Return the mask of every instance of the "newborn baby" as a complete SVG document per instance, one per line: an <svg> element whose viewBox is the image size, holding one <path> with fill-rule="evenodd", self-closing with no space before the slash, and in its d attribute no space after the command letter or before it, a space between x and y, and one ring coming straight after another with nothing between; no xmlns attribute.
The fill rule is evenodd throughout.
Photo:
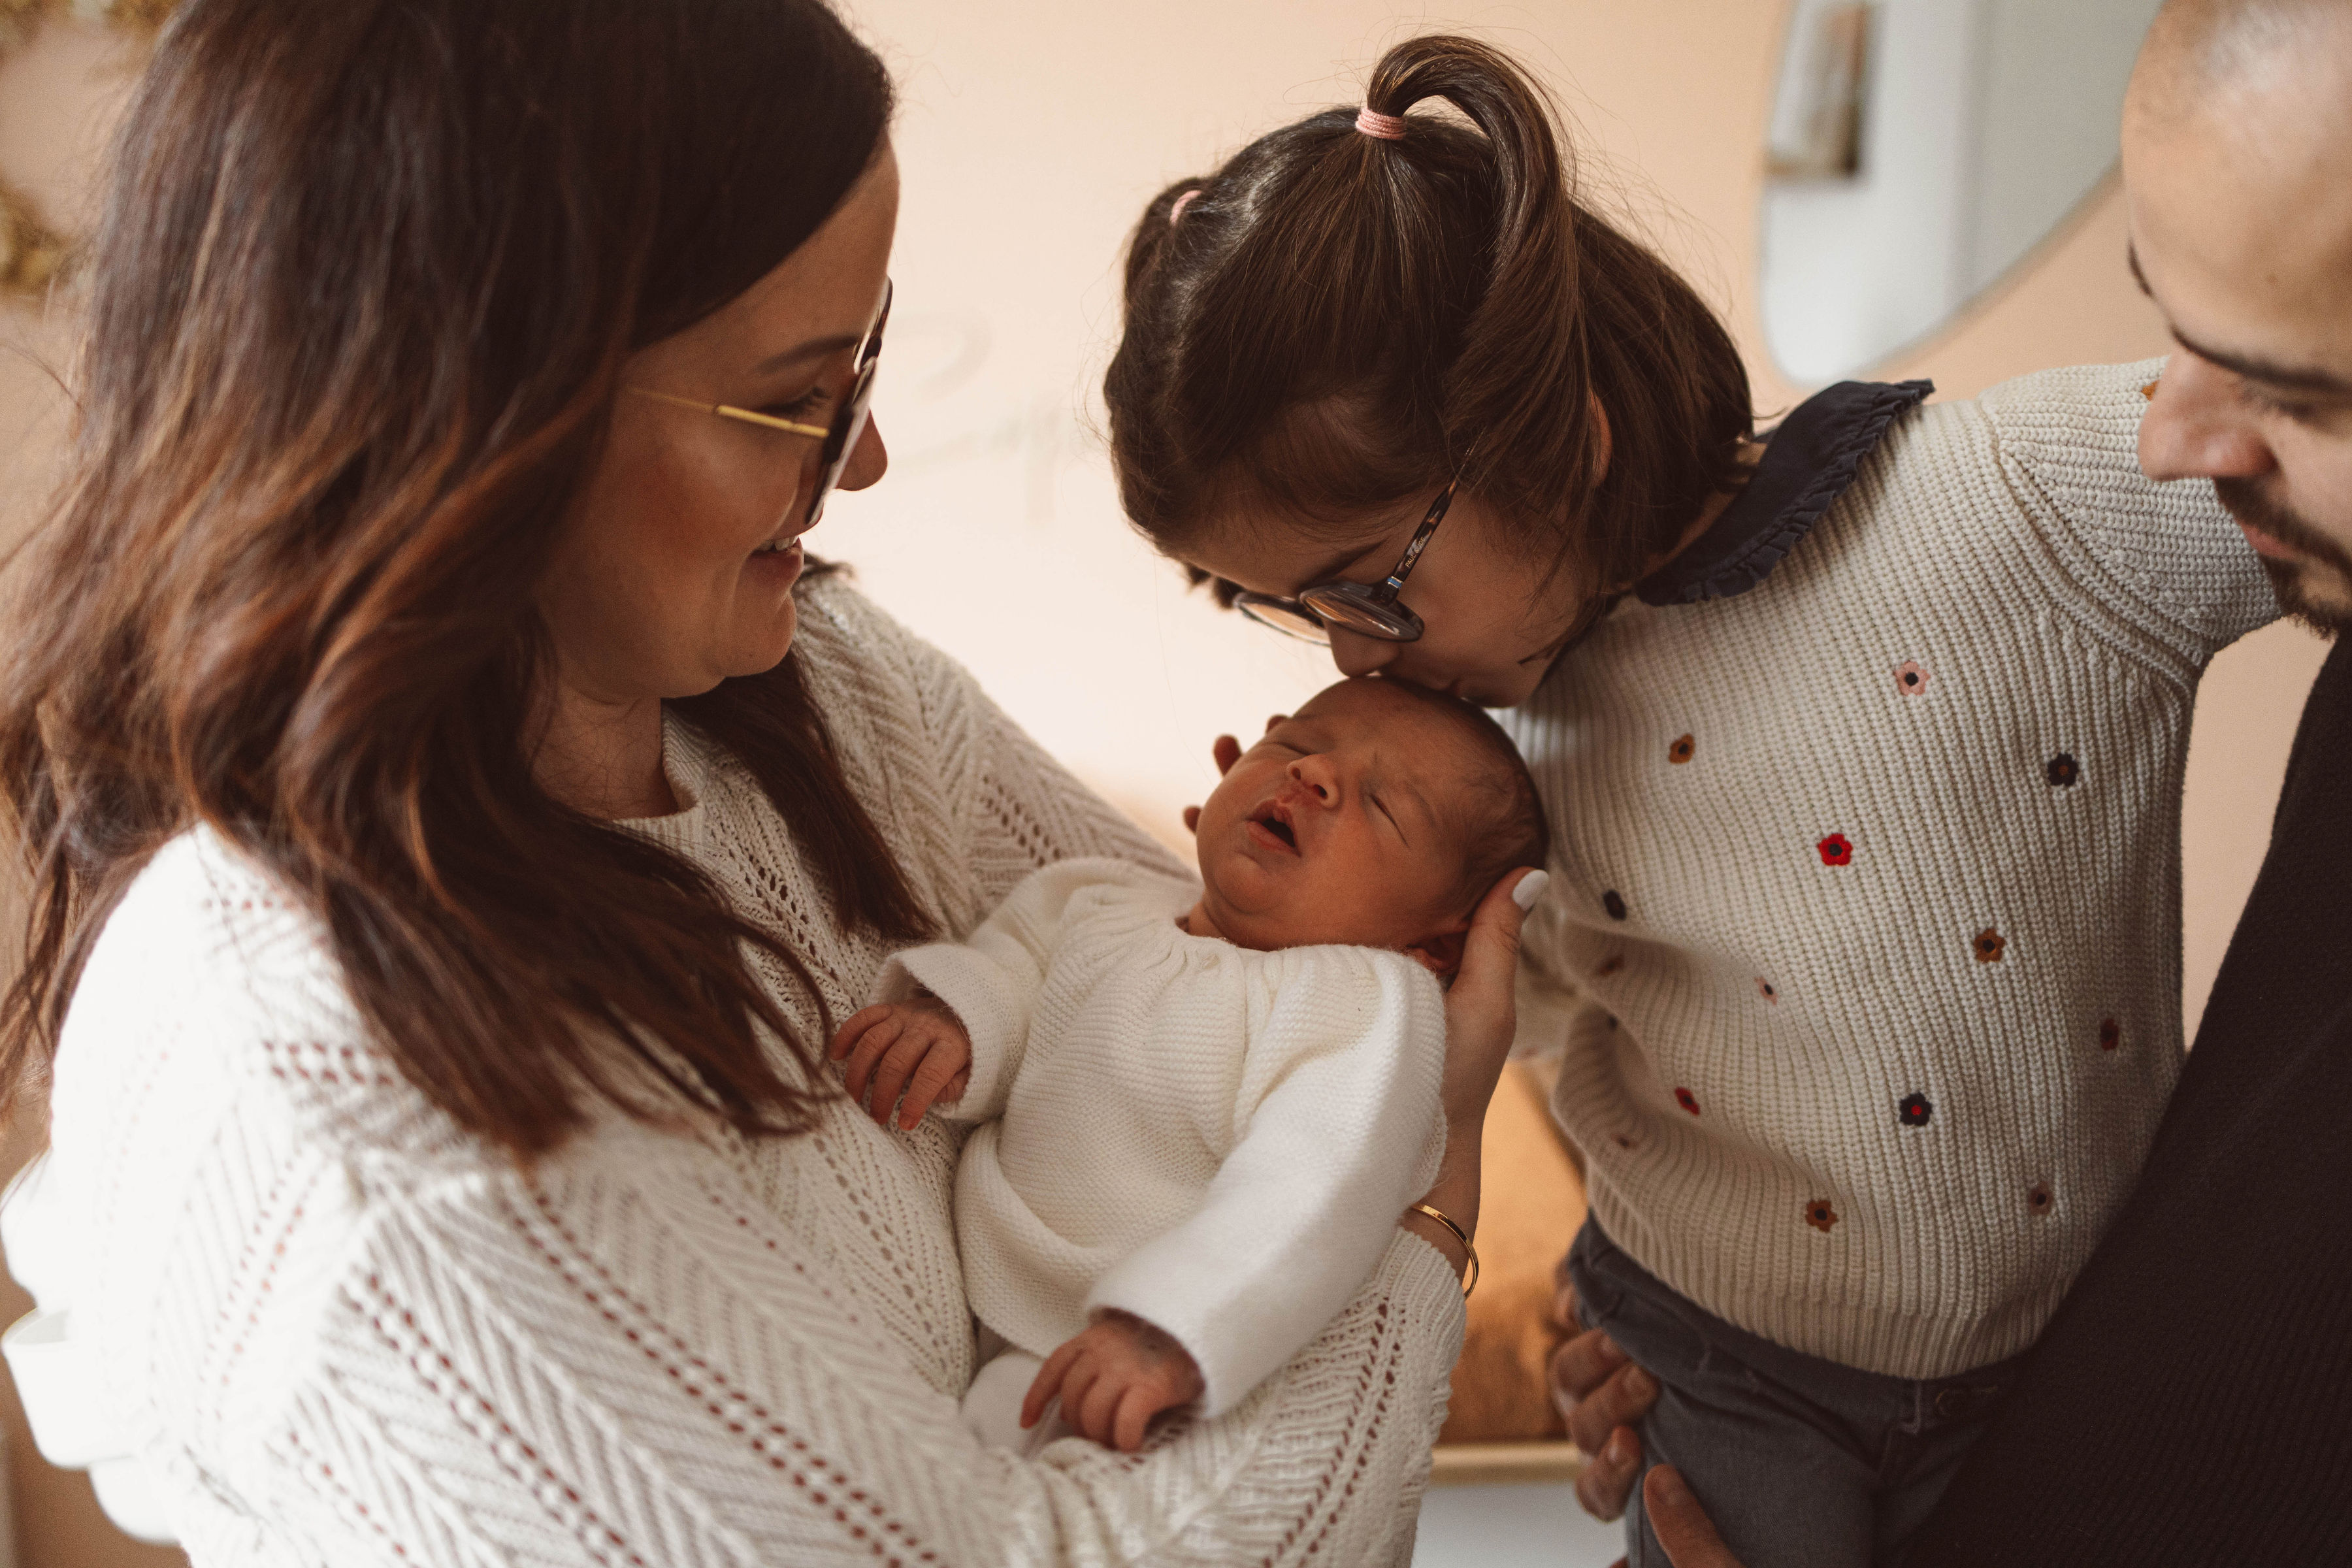
<svg viewBox="0 0 2352 1568"><path fill-rule="evenodd" d="M854 1095L910 1128L936 1099L953 1118L976 1122L958 1171L955 1224L985 1361L965 1400L966 1421L992 1443L1030 1450L1068 1427L1131 1453L1155 1415L1197 1400L1210 1416L1230 1408L1319 1333L1371 1274L1402 1212L1434 1182L1444 1139L1439 1097L1445 1048L1443 997L1479 900L1511 868L1544 864L1548 833L1531 781L1507 735L1478 709L1402 683L1362 678L1327 688L1234 763L1198 815L1198 882L1104 859L1065 862L1036 871L963 943L930 944L894 957L877 985L880 1002L850 1018L832 1045Z"/></svg>

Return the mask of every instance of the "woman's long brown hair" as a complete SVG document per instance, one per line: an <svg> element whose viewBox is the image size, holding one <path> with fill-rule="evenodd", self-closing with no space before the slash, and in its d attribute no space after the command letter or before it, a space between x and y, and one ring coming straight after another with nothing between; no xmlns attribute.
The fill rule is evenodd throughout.
<svg viewBox="0 0 2352 1568"><path fill-rule="evenodd" d="M0 1089L11 1097L53 1052L83 963L111 908L158 847L201 822L261 865L320 918L359 1015L409 1080L462 1126L524 1158L556 1146L607 1100L647 1117L700 1105L751 1132L805 1127L814 1098L810 1049L747 967L754 950L782 960L825 1020L823 1000L795 955L730 910L698 869L640 837L564 808L535 784L524 749L551 658L534 598L571 500L593 462L623 359L736 297L816 230L872 161L892 101L880 64L815 0L189 0L162 39L117 146L95 258L81 420L68 485L41 537L0 685L0 773L35 881L25 965L0 1011ZM754 773L829 889L837 919L900 939L923 933L927 917L845 779L795 659L675 705Z"/></svg>
<svg viewBox="0 0 2352 1568"><path fill-rule="evenodd" d="M1711 492L1738 483L1740 443L1753 432L1748 380L1734 342L1709 308L1665 263L1577 198L1556 113L1543 90L1503 53L1467 38L1434 35L1401 43L1378 61L1366 97L1372 110L1399 117L1427 99L1444 100L1465 121L1415 114L1399 141L1360 133L1353 109L1324 111L1258 139L1213 173L1171 184L1150 203L1130 237L1124 335L1105 380L1113 457L1128 515L1162 550L1179 553L1239 497L1267 504L1312 531L1351 539L1402 507L1417 510L1456 473L1514 529L1541 582L1566 574L1587 593L1632 580L1693 522Z"/></svg>

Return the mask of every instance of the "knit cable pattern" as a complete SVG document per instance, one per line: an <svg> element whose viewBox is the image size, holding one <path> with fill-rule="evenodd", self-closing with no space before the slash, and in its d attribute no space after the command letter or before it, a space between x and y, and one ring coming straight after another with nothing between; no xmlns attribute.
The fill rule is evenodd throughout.
<svg viewBox="0 0 2352 1568"><path fill-rule="evenodd" d="M975 1352L950 1215L958 1134L936 1121L898 1135L835 1100L809 1135L772 1141L659 1131L611 1117L528 1172L456 1132L369 1045L310 918L216 839L197 831L161 852L114 913L84 976L57 1065L47 1217L87 1241L57 1300L106 1373L91 1394L162 1493L197 1564L594 1564L615 1568L846 1564L1404 1562L1463 1322L1457 1290L1436 1250L1400 1232L1370 1284L1309 1347L1227 1415L1172 1427L1134 1458L1070 1441L1029 1462L982 1448L955 1418ZM1112 855L1172 869L1166 854L1041 753L956 667L836 582L805 590L799 644L855 788L948 931L962 934L1041 863ZM887 955L875 941L835 929L788 829L734 762L673 721L666 760L688 810L638 828L690 854L736 905L803 953L837 1018L854 1009ZM812 1026L782 975L766 976L783 1007Z"/></svg>

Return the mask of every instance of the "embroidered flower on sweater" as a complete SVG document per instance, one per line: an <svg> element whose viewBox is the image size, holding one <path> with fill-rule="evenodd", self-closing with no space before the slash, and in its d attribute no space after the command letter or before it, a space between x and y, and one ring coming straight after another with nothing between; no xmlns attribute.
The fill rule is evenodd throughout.
<svg viewBox="0 0 2352 1568"><path fill-rule="evenodd" d="M1843 867L1850 864L1853 857L1853 844L1843 833L1832 833L1819 841L1816 847L1823 866Z"/></svg>
<svg viewBox="0 0 2352 1568"><path fill-rule="evenodd" d="M1668 760L1670 763L1677 765L1688 763L1695 753L1695 736L1686 733L1676 740L1669 746Z"/></svg>
<svg viewBox="0 0 2352 1568"><path fill-rule="evenodd" d="M2008 941L1995 928L1988 927L1973 939L1972 949L1976 960L1981 963L2000 963L2002 959Z"/></svg>
<svg viewBox="0 0 2352 1568"><path fill-rule="evenodd" d="M1777 1005L1780 998L1777 989L1771 983L1761 977L1756 977L1755 984L1759 996L1769 1004Z"/></svg>
<svg viewBox="0 0 2352 1568"><path fill-rule="evenodd" d="M1678 1105L1685 1110L1695 1117L1700 1115L1700 1109L1696 1099L1687 1088L1678 1087L1673 1092Z"/></svg>
<svg viewBox="0 0 2352 1568"><path fill-rule="evenodd" d="M2031 1187L2027 1194L2027 1205L2030 1212L2038 1218L2048 1215L2054 1209L2054 1196L2048 1182L2038 1182Z"/></svg>
<svg viewBox="0 0 2352 1568"><path fill-rule="evenodd" d="M2062 752L2051 758L2046 766L2046 777L2050 785L2058 788L2071 787L2080 781L2081 766L2075 758L2070 754Z"/></svg>
<svg viewBox="0 0 2352 1568"><path fill-rule="evenodd" d="M1932 1116L1932 1104L1924 1094L1915 1092L1903 1098L1898 1103L1898 1121L1903 1127L1915 1128L1928 1125Z"/></svg>
<svg viewBox="0 0 2352 1568"><path fill-rule="evenodd" d="M1816 1198L1807 1205L1805 1212L1806 1224L1827 1235L1838 1222L1839 1217L1831 1201L1825 1198Z"/></svg>
<svg viewBox="0 0 2352 1568"><path fill-rule="evenodd" d="M1612 953L1599 965L1596 971L1597 977L1604 978L1613 976L1624 968L1624 959L1622 953Z"/></svg>
<svg viewBox="0 0 2352 1568"><path fill-rule="evenodd" d="M2119 1021L2111 1017L2102 1021L2098 1033L2099 1047L2104 1051L2112 1052L2117 1049L2121 1042L2121 1031Z"/></svg>
<svg viewBox="0 0 2352 1568"><path fill-rule="evenodd" d="M1930 679L1929 672L1915 661L1908 661L1896 668L1894 673L1897 690L1900 695L1914 696L1923 693Z"/></svg>
<svg viewBox="0 0 2352 1568"><path fill-rule="evenodd" d="M1604 892L1602 899L1603 909L1612 920L1622 921L1627 919L1627 904L1622 894L1612 889Z"/></svg>

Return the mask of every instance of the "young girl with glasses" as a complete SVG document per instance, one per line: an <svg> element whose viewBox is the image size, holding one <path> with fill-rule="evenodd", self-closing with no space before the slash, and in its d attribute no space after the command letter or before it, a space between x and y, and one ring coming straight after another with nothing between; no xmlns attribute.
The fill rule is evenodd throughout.
<svg viewBox="0 0 2352 1568"><path fill-rule="evenodd" d="M1642 1433L1647 1458L1672 1460L1749 1564L1888 1562L1933 1502L2133 1183L2180 1065L2179 798L2197 678L2215 651L2277 614L2258 563L2204 482L2153 484L2135 461L2138 416L2161 364L2052 372L1931 407L1927 383L1835 385L1758 436L1741 357L1716 314L1665 263L1582 200L1543 92L1504 55L1465 39L1425 37L1383 57L1360 110L1329 110L1273 132L1149 204L1127 255L1125 333L1106 381L1117 477L1131 521L1226 602L1276 628L1328 643L1341 671L1419 682L1502 710L1552 814L1555 889L1527 931L1527 965L1557 1004L1523 1021L1523 1043L1563 1055L1555 1109L1586 1156L1592 1216L1570 1259L1583 1312L1664 1384ZM1627 1536L1634 1564L1664 1562L1636 1507Z"/></svg>

